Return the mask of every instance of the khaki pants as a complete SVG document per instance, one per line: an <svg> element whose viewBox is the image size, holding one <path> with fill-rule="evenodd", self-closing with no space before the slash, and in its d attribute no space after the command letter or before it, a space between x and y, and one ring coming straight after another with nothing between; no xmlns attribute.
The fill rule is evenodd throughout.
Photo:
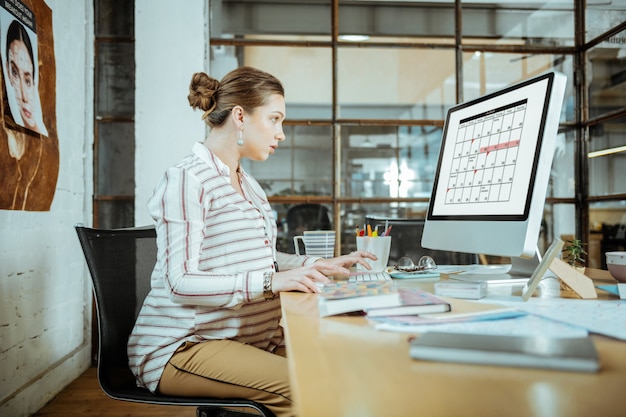
<svg viewBox="0 0 626 417"><path fill-rule="evenodd" d="M174 354L166 366L159 383L158 391L164 394L186 396L230 398L243 398L253 400L266 406L278 417L293 417L291 396L284 348L275 354L238 342L227 340L212 340L199 343L184 343Z"/></svg>

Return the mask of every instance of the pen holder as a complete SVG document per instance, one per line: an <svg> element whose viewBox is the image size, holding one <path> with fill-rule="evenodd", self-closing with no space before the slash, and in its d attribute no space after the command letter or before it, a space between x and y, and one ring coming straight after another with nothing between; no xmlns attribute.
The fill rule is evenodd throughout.
<svg viewBox="0 0 626 417"><path fill-rule="evenodd" d="M357 250L367 251L373 253L377 258L377 260L365 259L371 267L371 272L381 272L386 271L388 265L391 243L391 236L385 236L372 237L364 236L357 236L356 239ZM357 269L360 270L366 270L366 268L357 263Z"/></svg>

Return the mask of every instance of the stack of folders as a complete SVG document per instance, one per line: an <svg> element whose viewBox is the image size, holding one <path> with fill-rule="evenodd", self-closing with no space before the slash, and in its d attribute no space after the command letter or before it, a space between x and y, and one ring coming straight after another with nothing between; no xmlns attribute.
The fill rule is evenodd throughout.
<svg viewBox="0 0 626 417"><path fill-rule="evenodd" d="M434 332L428 332L412 341L410 347L410 354L413 359L433 361L455 362L477 364L535 368L541 368L588 372L597 372L600 368L598 357L594 344L589 337L579 338L557 338L542 336L521 336Z"/></svg>

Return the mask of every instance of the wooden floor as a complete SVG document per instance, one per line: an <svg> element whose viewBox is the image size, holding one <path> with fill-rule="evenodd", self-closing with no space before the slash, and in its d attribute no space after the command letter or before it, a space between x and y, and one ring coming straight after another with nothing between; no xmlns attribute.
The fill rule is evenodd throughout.
<svg viewBox="0 0 626 417"><path fill-rule="evenodd" d="M95 417L171 417L175 416L186 417L194 417L196 413L196 407L180 406L159 406L114 400L106 396L100 388L97 381L96 368L89 368L86 372L73 382L38 412L33 417L82 417L86 416Z"/></svg>

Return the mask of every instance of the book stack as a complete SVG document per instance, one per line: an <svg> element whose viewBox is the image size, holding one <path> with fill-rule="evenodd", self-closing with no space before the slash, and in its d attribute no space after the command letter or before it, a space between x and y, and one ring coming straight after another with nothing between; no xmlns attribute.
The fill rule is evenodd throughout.
<svg viewBox="0 0 626 417"><path fill-rule="evenodd" d="M338 281L325 284L321 287L318 299L318 304L319 312L321 317L352 312L361 311L367 308L379 308L396 306L400 304L400 295L393 281L363 281L359 282L351 281Z"/></svg>
<svg viewBox="0 0 626 417"><path fill-rule="evenodd" d="M399 288L398 291L400 294L400 304L396 306L386 307L370 307L363 309L368 317L383 317L394 316L413 315L433 313L442 313L449 312L451 308L450 304L446 301L426 291L416 288Z"/></svg>
<svg viewBox="0 0 626 417"><path fill-rule="evenodd" d="M362 312L370 317L409 315L428 313L438 313L450 311L450 303L418 288L398 288L393 281L370 281L362 282L340 281L326 284L322 286L318 299L319 312L321 317L354 312Z"/></svg>

